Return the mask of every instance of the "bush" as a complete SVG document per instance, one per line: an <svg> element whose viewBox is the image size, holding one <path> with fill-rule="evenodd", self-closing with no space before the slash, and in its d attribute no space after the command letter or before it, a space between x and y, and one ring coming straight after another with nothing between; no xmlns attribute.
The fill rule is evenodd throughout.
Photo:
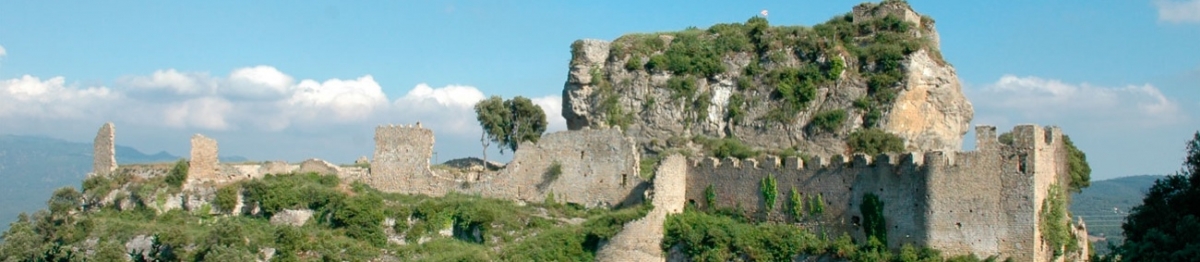
<svg viewBox="0 0 1200 262"><path fill-rule="evenodd" d="M643 68L641 57L635 56L633 57L632 57L626 62L625 67L626 70L631 71L637 70Z"/></svg>
<svg viewBox="0 0 1200 262"><path fill-rule="evenodd" d="M819 113L815 115L809 123L808 126L816 131L831 132L836 132L838 129L847 118L847 113L842 109L837 109Z"/></svg>
<svg viewBox="0 0 1200 262"><path fill-rule="evenodd" d="M695 96L697 89L696 79L692 77L673 77L667 80L667 86L669 90L673 91L671 98L674 99L685 98L689 99Z"/></svg>
<svg viewBox="0 0 1200 262"><path fill-rule="evenodd" d="M804 204L804 200L795 187L791 187L788 205L789 209L788 208L789 213L793 218L794 220L799 221L803 216Z"/></svg>
<svg viewBox="0 0 1200 262"><path fill-rule="evenodd" d="M761 152L753 149L753 148L742 143L741 141L734 138L730 138L714 139L697 136L693 140L702 145L709 151L710 155L719 158L725 158L730 157L740 159L746 159L759 156Z"/></svg>
<svg viewBox="0 0 1200 262"><path fill-rule="evenodd" d="M238 200L238 195L240 187L232 185L228 186L224 186L217 190L213 205L216 209L219 212L228 214L233 212Z"/></svg>
<svg viewBox="0 0 1200 262"><path fill-rule="evenodd" d="M177 189L181 188L183 184L186 180L189 167L189 163L183 159L179 159L172 168L167 174L165 182L169 185Z"/></svg>
<svg viewBox="0 0 1200 262"><path fill-rule="evenodd" d="M778 192L777 183L773 175L769 175L763 179L760 183L760 193L764 200L765 206L763 210L766 212L769 212L774 209L776 201L778 196Z"/></svg>
<svg viewBox="0 0 1200 262"><path fill-rule="evenodd" d="M882 130L872 128L870 129L861 129L851 133L847 141L849 148L854 152L873 156L882 153L898 153L904 151L904 141L900 137Z"/></svg>
<svg viewBox="0 0 1200 262"><path fill-rule="evenodd" d="M1084 188L1090 186L1090 177L1091 169L1087 159L1086 154L1075 146L1069 136L1063 134L1063 142L1068 154L1068 162L1070 179L1068 185L1071 192L1078 193Z"/></svg>

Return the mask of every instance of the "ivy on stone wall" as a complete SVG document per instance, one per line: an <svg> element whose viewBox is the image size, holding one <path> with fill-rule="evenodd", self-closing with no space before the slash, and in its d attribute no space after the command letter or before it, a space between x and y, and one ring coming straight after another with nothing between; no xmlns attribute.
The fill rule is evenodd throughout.
<svg viewBox="0 0 1200 262"><path fill-rule="evenodd" d="M872 193L865 193L860 208L863 218L862 226L865 234L869 239L874 238L881 242L883 246L887 246L887 231L885 218L883 213L884 207L884 202L876 195Z"/></svg>
<svg viewBox="0 0 1200 262"><path fill-rule="evenodd" d="M769 175L762 179L760 183L760 192L765 202L765 208L763 209L765 212L769 212L774 209L778 194L777 182L773 175Z"/></svg>
<svg viewBox="0 0 1200 262"><path fill-rule="evenodd" d="M1068 216L1066 194L1065 190L1058 184L1052 184L1048 190L1047 195L1042 204L1042 208L1039 212L1039 228L1041 229L1042 237L1045 242L1054 251L1054 257L1058 257L1070 252L1078 251L1080 248L1077 242L1073 239L1070 226L1071 222Z"/></svg>

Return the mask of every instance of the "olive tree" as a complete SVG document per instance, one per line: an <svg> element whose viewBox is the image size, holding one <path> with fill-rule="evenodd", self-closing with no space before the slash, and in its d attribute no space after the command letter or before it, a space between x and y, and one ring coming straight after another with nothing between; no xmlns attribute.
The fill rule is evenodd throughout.
<svg viewBox="0 0 1200 262"><path fill-rule="evenodd" d="M505 150L516 151L520 143L526 141L537 142L546 129L548 125L544 111L527 98L519 96L504 101L500 96L493 96L475 104L474 108L477 114L477 119L484 131L481 137L481 142L484 148L484 159L486 163L486 152L491 142L498 143L502 155Z"/></svg>

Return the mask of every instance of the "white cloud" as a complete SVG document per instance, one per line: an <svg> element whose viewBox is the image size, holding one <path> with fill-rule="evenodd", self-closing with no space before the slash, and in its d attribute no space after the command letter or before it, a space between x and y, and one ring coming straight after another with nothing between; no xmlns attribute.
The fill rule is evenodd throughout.
<svg viewBox="0 0 1200 262"><path fill-rule="evenodd" d="M163 94L168 94L182 96L209 95L214 94L217 88L218 84L215 78L205 73L188 73L180 72L174 69L169 69L165 70L158 70L149 76L142 76L128 77L117 82L121 85L131 87L134 92L148 92L152 96L159 96Z"/></svg>
<svg viewBox="0 0 1200 262"><path fill-rule="evenodd" d="M475 103L485 98L484 94L474 87L469 86L453 85L437 88L431 87L424 83L420 83L402 97L394 100L392 113L393 117L389 120L401 122L422 122L423 126L428 127L439 133L450 133L462 135L477 135L480 131L473 108Z"/></svg>
<svg viewBox="0 0 1200 262"><path fill-rule="evenodd" d="M54 77L44 81L37 77L26 75L19 78L6 80L0 80L0 117L61 118L80 118L95 115L96 109L120 98L118 94L105 87L91 87L83 88L67 85L63 77Z"/></svg>
<svg viewBox="0 0 1200 262"><path fill-rule="evenodd" d="M1005 75L996 82L977 91L973 101L984 110L993 109L998 113L1021 114L1020 118L1029 121L1045 121L1052 122L1078 120L1100 123L1123 125L1155 126L1179 123L1188 118L1176 102L1169 99L1152 85L1117 87L1101 87L1088 84L1070 84L1058 80L1035 77L1021 77ZM981 114L980 120L995 120L1008 119L1008 116L987 115Z"/></svg>
<svg viewBox="0 0 1200 262"><path fill-rule="evenodd" d="M1168 0L1155 0L1154 3L1157 8L1159 20L1174 23L1200 23L1200 0L1188 0L1184 1Z"/></svg>
<svg viewBox="0 0 1200 262"><path fill-rule="evenodd" d="M357 121L369 118L377 110L387 108L387 99L378 83L370 75L351 80L332 79L319 83L313 80L303 80L295 87L295 91L286 103L290 109L299 111L305 120L312 120L317 117L326 117L335 122Z"/></svg>
<svg viewBox="0 0 1200 262"><path fill-rule="evenodd" d="M534 103L543 108L547 117L548 123L547 133L552 132L566 130L566 125L565 118L563 118L561 113L562 109L562 97L552 95L550 96L540 97L531 99Z"/></svg>
<svg viewBox="0 0 1200 262"><path fill-rule="evenodd" d="M225 119L235 106L227 100L217 97L203 97L201 98L193 99L178 103L168 105L164 112L164 121L169 126L179 128L193 127L210 130L224 130L229 129L232 125Z"/></svg>
<svg viewBox="0 0 1200 262"><path fill-rule="evenodd" d="M6 56L7 54L7 53L6 49L2 46L0 46L0 57Z"/></svg>

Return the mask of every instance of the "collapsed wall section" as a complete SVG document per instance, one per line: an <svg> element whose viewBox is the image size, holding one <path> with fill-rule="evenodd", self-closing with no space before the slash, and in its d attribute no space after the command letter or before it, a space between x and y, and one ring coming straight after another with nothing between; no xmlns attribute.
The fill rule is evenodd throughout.
<svg viewBox="0 0 1200 262"><path fill-rule="evenodd" d="M434 136L432 131L419 126L403 125L377 126L375 134L375 149L374 156L366 183L380 190L389 192L418 193L434 195L442 195L446 192L439 186L434 184L429 162L433 152Z"/></svg>
<svg viewBox="0 0 1200 262"><path fill-rule="evenodd" d="M639 155L634 141L623 135L619 129L591 129L551 133L544 136L536 143L522 143L511 162L488 184L480 186L491 186L487 191L503 192L496 197L509 197L529 201L542 201L549 194L555 194L555 200L592 206L614 206L643 202L641 193L649 184L639 176Z"/></svg>

